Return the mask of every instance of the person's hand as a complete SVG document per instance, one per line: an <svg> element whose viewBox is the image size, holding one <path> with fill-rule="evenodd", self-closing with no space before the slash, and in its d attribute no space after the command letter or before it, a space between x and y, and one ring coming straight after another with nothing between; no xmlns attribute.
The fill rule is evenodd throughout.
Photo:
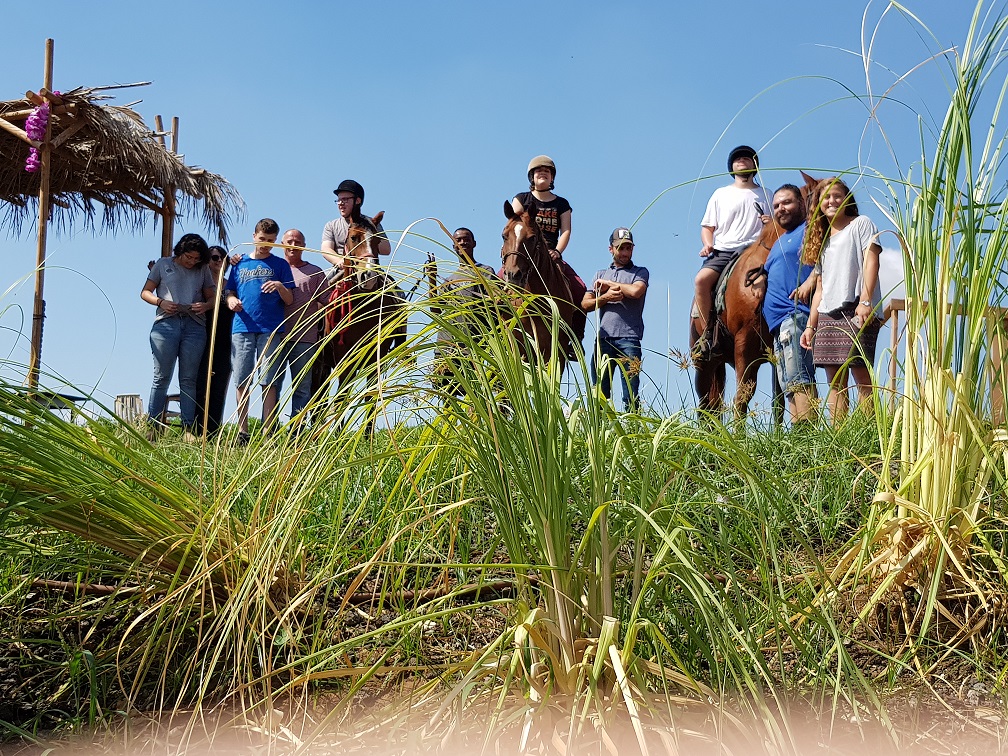
<svg viewBox="0 0 1008 756"><path fill-rule="evenodd" d="M619 285L614 285L607 290L600 298L607 303L612 302L621 302L624 297L623 293Z"/></svg>
<svg viewBox="0 0 1008 756"><path fill-rule="evenodd" d="M236 252L229 258L231 266L237 265L241 261L243 256L241 252Z"/></svg>
<svg viewBox="0 0 1008 756"><path fill-rule="evenodd" d="M760 219L763 225L766 225L771 222L772 218L771 216L766 214L762 214L761 216L760 214Z"/></svg>
<svg viewBox="0 0 1008 756"><path fill-rule="evenodd" d="M243 312L243 305L241 300L237 296L232 295L227 298L227 304L229 309L233 312Z"/></svg>
<svg viewBox="0 0 1008 756"><path fill-rule="evenodd" d="M553 262L559 262L562 256L560 252L555 249L548 249L550 257Z"/></svg>
<svg viewBox="0 0 1008 756"><path fill-rule="evenodd" d="M807 289L803 286L800 286L790 293L789 298L795 301L803 303L808 303L811 295L811 289Z"/></svg>
<svg viewBox="0 0 1008 756"><path fill-rule="evenodd" d="M197 314L201 314L206 312L213 308L210 303L202 302L194 302L190 307L191 312Z"/></svg>
<svg viewBox="0 0 1008 756"><path fill-rule="evenodd" d="M864 304L863 302L858 304L855 311L855 315L852 321L857 328L860 328L871 321L872 317L872 307L868 304Z"/></svg>
<svg viewBox="0 0 1008 756"><path fill-rule="evenodd" d="M163 299L162 298L160 306L162 310L166 313L170 315L175 315L179 313L179 307L177 303Z"/></svg>
<svg viewBox="0 0 1008 756"><path fill-rule="evenodd" d="M706 258L710 256L713 252L714 248L712 244L704 244L699 252L699 256Z"/></svg>
<svg viewBox="0 0 1008 756"><path fill-rule="evenodd" d="M812 350L816 329L808 325L802 333L799 340L800 346L807 350Z"/></svg>
<svg viewBox="0 0 1008 756"><path fill-rule="evenodd" d="M282 288L284 288L282 283L277 280L268 280L263 283L260 290L264 293L276 293Z"/></svg>

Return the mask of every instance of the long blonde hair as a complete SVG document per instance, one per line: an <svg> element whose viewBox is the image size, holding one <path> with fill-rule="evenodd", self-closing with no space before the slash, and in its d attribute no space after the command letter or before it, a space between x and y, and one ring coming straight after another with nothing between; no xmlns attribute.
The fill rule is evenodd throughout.
<svg viewBox="0 0 1008 756"><path fill-rule="evenodd" d="M822 212L820 205L822 197L834 187L840 187L845 193L846 198L843 207L846 216L857 217L859 213L856 201L850 189L844 181L838 177L832 176L818 182L809 195L806 231L802 247L801 260L803 264L814 266L818 263L829 234L830 221Z"/></svg>

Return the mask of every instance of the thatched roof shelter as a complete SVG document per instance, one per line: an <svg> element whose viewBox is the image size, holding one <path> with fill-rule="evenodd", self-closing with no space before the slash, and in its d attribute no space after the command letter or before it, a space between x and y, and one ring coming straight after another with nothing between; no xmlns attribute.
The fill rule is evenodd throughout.
<svg viewBox="0 0 1008 756"><path fill-rule="evenodd" d="M31 390L37 389L41 357L45 303L43 299L47 234L50 223L69 228L77 217L94 230L99 213L102 230L139 229L152 214L162 219L162 256L171 254L173 230L178 208L187 213L200 209L206 227L213 228L222 244L226 244L229 214L243 212L244 205L236 189L222 177L200 168L187 166L176 151L178 119L173 119L172 150L166 148L164 134L151 131L130 107L98 104L109 97L101 92L124 87L78 88L64 94L52 91L53 39L46 39L43 84L38 93L27 91L24 98L0 103L0 199L8 208L0 223L19 233L26 218L35 218L38 241L37 245L31 347L27 381Z"/></svg>
<svg viewBox="0 0 1008 756"><path fill-rule="evenodd" d="M165 147L164 137L148 128L141 117L129 107L100 104L109 97L105 92L116 87L80 88L58 95L40 92L50 104L51 144L49 190L52 206L51 223L58 228L68 228L78 221L95 230L137 230L155 215L163 218L168 208L173 224L176 209L183 214L201 214L204 225L213 230L221 242L226 244L229 218L243 212L244 204L236 189L222 177L199 167L187 166L181 157ZM24 165L32 145L24 131L25 120L44 98L31 92L23 99L0 102L0 200L6 204L0 215L0 225L19 233L25 221L37 221L41 178L39 172L27 172Z"/></svg>

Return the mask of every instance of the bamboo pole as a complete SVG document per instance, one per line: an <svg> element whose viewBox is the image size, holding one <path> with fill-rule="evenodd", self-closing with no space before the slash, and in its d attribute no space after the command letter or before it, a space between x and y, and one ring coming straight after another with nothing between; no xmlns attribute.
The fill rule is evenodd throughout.
<svg viewBox="0 0 1008 756"><path fill-rule="evenodd" d="M46 128L45 137L40 147L40 183L38 207L38 231L31 347L28 375L28 387L32 392L37 388L41 358L45 305L43 296L47 235L49 216L49 201L52 116L51 115ZM53 39L49 38L45 42L44 81L43 87L47 90L52 90L52 77L54 44Z"/></svg>

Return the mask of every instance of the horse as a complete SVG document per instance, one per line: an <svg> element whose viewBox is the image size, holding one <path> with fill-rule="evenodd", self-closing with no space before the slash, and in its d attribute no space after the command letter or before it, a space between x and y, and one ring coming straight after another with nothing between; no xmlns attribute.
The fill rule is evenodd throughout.
<svg viewBox="0 0 1008 756"><path fill-rule="evenodd" d="M726 272L728 276L725 286L724 308L718 311L713 345L708 356L694 357L695 385L700 410L716 413L722 407L726 377L726 365L731 364L737 376L737 386L733 404L737 418L743 417L755 392L758 368L769 360L772 338L762 310L766 289L765 263L774 244L785 232L774 220L764 226L758 239L740 253L734 265ZM807 202L810 190L817 184L816 180L802 172L805 185L801 187L802 199ZM700 336L691 317L689 332L690 353Z"/></svg>
<svg viewBox="0 0 1008 756"><path fill-rule="evenodd" d="M502 232L501 276L506 284L535 296L551 298L556 305L560 319L566 327L560 327L558 335L559 343L554 344L550 328L549 314L541 304L522 315L520 325L533 339L540 357L546 362L555 355L562 373L568 359L576 354L571 332L579 342L584 333L586 316L581 306L584 290L574 291L560 263L552 261L538 223L526 211L516 212L507 200L504 204L504 212L507 222Z"/></svg>
<svg viewBox="0 0 1008 756"><path fill-rule="evenodd" d="M384 214L384 210L372 218L361 216L351 219L345 246L342 276L334 285L325 319L325 334L313 374L313 385L318 389L335 382L338 391L364 374L368 383L376 382L382 361L394 348L405 341L407 335L406 298L393 278L376 268L381 238L377 227Z"/></svg>

